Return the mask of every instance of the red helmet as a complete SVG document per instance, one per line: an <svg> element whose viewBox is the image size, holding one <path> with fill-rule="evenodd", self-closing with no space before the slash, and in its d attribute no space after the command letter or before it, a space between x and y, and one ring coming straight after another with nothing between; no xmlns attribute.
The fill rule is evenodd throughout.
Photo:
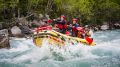
<svg viewBox="0 0 120 67"><path fill-rule="evenodd" d="M66 18L65 15L60 15L62 16L60 17L65 19Z"/></svg>
<svg viewBox="0 0 120 67"><path fill-rule="evenodd" d="M76 21L77 23L78 19L74 18L73 18L72 21Z"/></svg>

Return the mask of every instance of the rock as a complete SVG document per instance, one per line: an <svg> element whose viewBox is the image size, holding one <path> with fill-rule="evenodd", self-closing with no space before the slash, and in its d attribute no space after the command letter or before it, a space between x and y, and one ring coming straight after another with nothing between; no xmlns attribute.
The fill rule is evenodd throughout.
<svg viewBox="0 0 120 67"><path fill-rule="evenodd" d="M22 34L28 35L31 34L31 31L29 27L27 26L23 26L25 25L21 26L20 27Z"/></svg>
<svg viewBox="0 0 120 67"><path fill-rule="evenodd" d="M109 26L107 25L102 25L101 28L101 30L108 30L109 28Z"/></svg>
<svg viewBox="0 0 120 67"><path fill-rule="evenodd" d="M120 29L120 24L119 23L115 23L114 26L115 29Z"/></svg>
<svg viewBox="0 0 120 67"><path fill-rule="evenodd" d="M3 48L10 48L9 39L8 34L8 30L6 29L2 30L0 30L0 49Z"/></svg>
<svg viewBox="0 0 120 67"><path fill-rule="evenodd" d="M21 37L22 36L22 32L20 28L17 26L15 26L11 28L11 32L13 36L17 37Z"/></svg>

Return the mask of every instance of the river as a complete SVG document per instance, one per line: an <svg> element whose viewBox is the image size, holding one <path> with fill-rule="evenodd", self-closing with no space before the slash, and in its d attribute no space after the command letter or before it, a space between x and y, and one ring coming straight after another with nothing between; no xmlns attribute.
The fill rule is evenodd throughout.
<svg viewBox="0 0 120 67"><path fill-rule="evenodd" d="M44 46L40 48L35 46L32 42L32 39L14 39L10 40L11 48L9 49L0 49L0 67L120 67L120 30L114 30L110 31L110 30L108 31L103 31L95 32L94 35L94 41L98 44L95 46L89 46L80 44L72 45L67 46L59 48L60 47L52 46L48 45L46 41L44 41L43 45Z"/></svg>

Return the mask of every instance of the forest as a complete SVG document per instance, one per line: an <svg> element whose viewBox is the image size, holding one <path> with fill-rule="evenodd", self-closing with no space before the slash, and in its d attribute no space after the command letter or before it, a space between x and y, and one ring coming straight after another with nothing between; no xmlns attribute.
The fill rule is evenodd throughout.
<svg viewBox="0 0 120 67"><path fill-rule="evenodd" d="M73 18L79 18L79 22L83 24L92 24L96 25L101 24L105 22L109 23L113 23L120 22L120 0L0 0L0 25L4 25L2 26L7 27L14 25L16 21L16 19L18 19L22 17L26 18L28 20L32 20L36 18L40 19L39 18L40 13L41 14L45 15L49 15L51 19L56 18L63 14L66 16L69 21Z"/></svg>

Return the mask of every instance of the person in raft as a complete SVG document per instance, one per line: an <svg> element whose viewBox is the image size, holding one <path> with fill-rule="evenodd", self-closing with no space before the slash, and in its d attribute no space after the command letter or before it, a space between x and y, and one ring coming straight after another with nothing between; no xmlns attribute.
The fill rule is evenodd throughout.
<svg viewBox="0 0 120 67"><path fill-rule="evenodd" d="M90 44L93 42L93 32L92 27L89 27L87 31L86 29L85 36L85 38L89 45Z"/></svg>
<svg viewBox="0 0 120 67"><path fill-rule="evenodd" d="M78 31L77 29L80 25L76 22L78 22L78 19L77 18L73 18L72 21L72 35L73 37L77 37Z"/></svg>
<svg viewBox="0 0 120 67"><path fill-rule="evenodd" d="M84 39L85 35L85 31L83 27L77 27L78 33L77 32L77 37L80 38Z"/></svg>
<svg viewBox="0 0 120 67"><path fill-rule="evenodd" d="M60 19L54 20L56 23L54 24L57 24L59 29L58 33L59 32L65 34L67 29L67 25L66 18L63 14L62 16L61 14Z"/></svg>

